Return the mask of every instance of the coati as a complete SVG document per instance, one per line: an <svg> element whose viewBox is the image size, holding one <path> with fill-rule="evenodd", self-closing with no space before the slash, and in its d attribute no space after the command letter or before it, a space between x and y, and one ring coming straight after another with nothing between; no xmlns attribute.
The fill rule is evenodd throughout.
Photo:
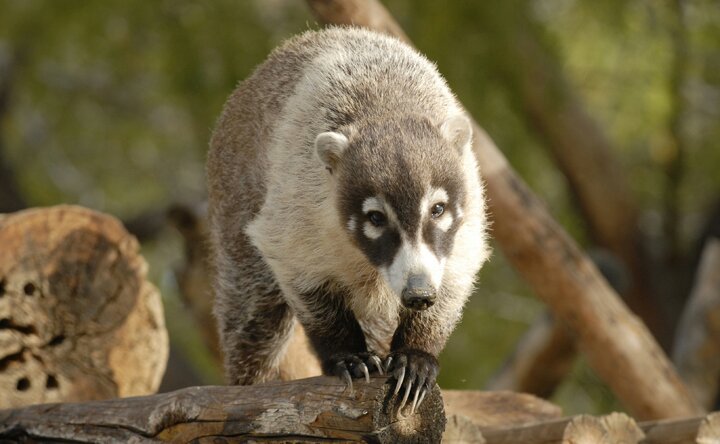
<svg viewBox="0 0 720 444"><path fill-rule="evenodd" d="M403 389L401 407L412 397L413 411L436 380L439 369L437 358L459 319L464 304L473 287L475 275L488 256L484 199L476 160L471 149L472 128L457 101L432 63L399 40L357 28L340 27L302 33L279 47L230 95L213 133L207 166L216 291L215 313L218 320L227 376L231 384L254 384L278 378L278 366L296 318L302 324L325 374L341 376L352 387L352 378L368 377L369 372L387 373L395 379L395 393Z"/></svg>

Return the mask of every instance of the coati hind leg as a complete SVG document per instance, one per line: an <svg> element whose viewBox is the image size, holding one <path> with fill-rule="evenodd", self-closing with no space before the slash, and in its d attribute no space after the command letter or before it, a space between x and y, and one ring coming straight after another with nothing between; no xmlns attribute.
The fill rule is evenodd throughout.
<svg viewBox="0 0 720 444"><path fill-rule="evenodd" d="M231 256L224 246L218 246L216 254L216 292L215 314L218 321L224 356L225 372L228 383L238 385L249 385L279 379L280 375L279 365L294 325L294 317L269 269L255 248L245 241L247 248L243 249L244 254Z"/></svg>

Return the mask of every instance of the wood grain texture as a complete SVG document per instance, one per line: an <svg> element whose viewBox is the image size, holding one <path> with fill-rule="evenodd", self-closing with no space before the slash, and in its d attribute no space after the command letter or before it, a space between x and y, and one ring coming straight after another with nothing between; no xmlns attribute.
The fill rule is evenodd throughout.
<svg viewBox="0 0 720 444"><path fill-rule="evenodd" d="M0 360L0 408L43 402L76 401L155 393L164 372L168 350L168 341L159 292L146 280L146 263L139 253L139 246L115 218L79 207L60 206L24 211L4 216L0 221Z"/></svg>
<svg viewBox="0 0 720 444"><path fill-rule="evenodd" d="M428 395L415 415L397 418L394 411L396 401L385 378L373 378L370 383L357 381L352 395L338 378L318 377L291 382L280 382L251 386L218 386L196 387L159 395L73 404L54 404L30 406L21 409L0 411L0 439L70 440L74 442L143 442L151 440L162 442L215 442L236 441L317 442L330 440L352 442L362 441L395 443L410 442L439 442L446 423L440 393L437 387Z"/></svg>
<svg viewBox="0 0 720 444"><path fill-rule="evenodd" d="M473 145L485 183L490 212L493 223L493 235L510 261L552 311L554 315L574 332L579 347L594 369L629 410L640 419L664 418L697 414L703 411L678 376L668 359L646 328L627 308L590 260L552 217L544 205L510 166L501 152L483 129L473 121ZM322 23L361 23L381 32L389 32L398 27L390 15L377 0L306 0ZM355 19L382 9L375 19L362 21ZM343 7L330 7L331 2Z"/></svg>

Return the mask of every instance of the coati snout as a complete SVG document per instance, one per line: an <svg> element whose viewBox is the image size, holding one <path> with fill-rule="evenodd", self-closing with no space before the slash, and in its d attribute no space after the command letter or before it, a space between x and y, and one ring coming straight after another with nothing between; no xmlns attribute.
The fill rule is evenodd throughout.
<svg viewBox="0 0 720 444"><path fill-rule="evenodd" d="M406 287L403 290L401 296L402 304L407 308L419 311L422 311L428 308L434 304L436 299L437 293L436 289L431 285L426 277L422 275L413 275L408 278Z"/></svg>

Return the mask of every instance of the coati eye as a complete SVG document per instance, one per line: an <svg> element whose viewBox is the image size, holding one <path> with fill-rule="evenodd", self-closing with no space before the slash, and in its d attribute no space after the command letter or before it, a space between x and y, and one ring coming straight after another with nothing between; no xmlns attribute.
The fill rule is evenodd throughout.
<svg viewBox="0 0 720 444"><path fill-rule="evenodd" d="M385 225L387 221L386 217L382 212L376 211L371 211L367 213L368 220L370 221L372 225L376 227L380 227Z"/></svg>
<svg viewBox="0 0 720 444"><path fill-rule="evenodd" d="M433 207L431 213L431 217L435 219L436 218L440 217L444 212L445 204L443 203L436 203Z"/></svg>

